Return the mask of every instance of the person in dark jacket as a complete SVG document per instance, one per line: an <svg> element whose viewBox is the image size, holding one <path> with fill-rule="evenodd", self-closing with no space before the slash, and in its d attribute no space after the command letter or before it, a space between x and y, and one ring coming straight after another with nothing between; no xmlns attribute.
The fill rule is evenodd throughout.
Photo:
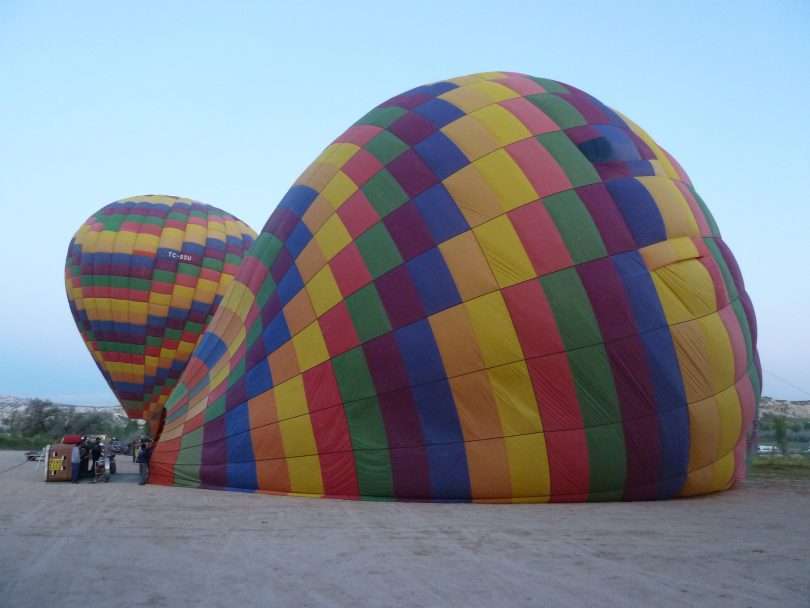
<svg viewBox="0 0 810 608"><path fill-rule="evenodd" d="M95 477L96 473L96 467L97 461L101 459L102 451L102 447L100 442L100 438L97 437L91 445L92 470L92 476Z"/></svg>
<svg viewBox="0 0 810 608"><path fill-rule="evenodd" d="M143 440L139 449L137 459L139 466L140 480L138 485L143 485L147 482L149 474L149 461L151 457L152 449L151 442L148 440Z"/></svg>
<svg viewBox="0 0 810 608"><path fill-rule="evenodd" d="M79 477L86 477L90 476L90 449L86 437L82 437L80 445L80 466Z"/></svg>

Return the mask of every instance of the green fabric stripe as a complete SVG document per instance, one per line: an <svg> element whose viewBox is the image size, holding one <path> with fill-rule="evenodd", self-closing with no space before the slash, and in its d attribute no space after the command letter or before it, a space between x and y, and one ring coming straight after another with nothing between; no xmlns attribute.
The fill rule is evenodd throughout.
<svg viewBox="0 0 810 608"><path fill-rule="evenodd" d="M703 240L710 251L721 272L730 300L736 300L740 297L737 288L730 271L721 252L716 243L714 238L710 237L705 237Z"/></svg>
<svg viewBox="0 0 810 608"><path fill-rule="evenodd" d="M257 307L262 308L275 292L276 288L276 284L272 276L268 274L262 284L256 297Z"/></svg>
<svg viewBox="0 0 810 608"><path fill-rule="evenodd" d="M149 292L151 288L151 280L139 278L114 275L86 275L79 278L81 287L105 287L124 288L131 289L135 291Z"/></svg>
<svg viewBox="0 0 810 608"><path fill-rule="evenodd" d="M161 282L166 283L175 283L175 273L168 271L160 269L155 269L153 273L153 281Z"/></svg>
<svg viewBox="0 0 810 608"><path fill-rule="evenodd" d="M606 500L621 500L623 496L626 477L626 458L623 426L620 422L612 425L584 429L588 446L589 472L589 501Z"/></svg>
<svg viewBox="0 0 810 608"><path fill-rule="evenodd" d="M183 399L188 391L187 386L183 383L179 383L175 388L170 395L165 405L165 409L171 409L175 404ZM204 382L199 382L198 386L205 384Z"/></svg>
<svg viewBox="0 0 810 608"><path fill-rule="evenodd" d="M759 411L759 401L761 397L762 393L761 380L757 372L756 367L752 366L750 369L749 376L756 399L756 408L757 414ZM756 421L757 416L753 417Z"/></svg>
<svg viewBox="0 0 810 608"><path fill-rule="evenodd" d="M370 153L384 165L390 162L410 147L397 137L388 131L382 131L369 141L364 147Z"/></svg>
<svg viewBox="0 0 810 608"><path fill-rule="evenodd" d="M204 422L207 423L225 414L226 407L226 399L224 395L206 407L204 417Z"/></svg>
<svg viewBox="0 0 810 608"><path fill-rule="evenodd" d="M173 412L169 415L167 415L166 424L173 422L185 414L188 410L188 405L184 405Z"/></svg>
<svg viewBox="0 0 810 608"><path fill-rule="evenodd" d="M613 379L613 374L607 353L603 344L599 344L590 347L569 351L568 356L575 382L578 398L582 412L585 427L604 425L621 422L622 418L620 406Z"/></svg>
<svg viewBox="0 0 810 608"><path fill-rule="evenodd" d="M408 195L404 192L399 184L396 180L388 171L383 169L368 181L362 188L363 192L377 212L382 217L387 215L405 203L408 199Z"/></svg>
<svg viewBox="0 0 810 608"><path fill-rule="evenodd" d="M261 338L263 331L262 319L259 317L253 322L248 331L247 336L247 348L249 349Z"/></svg>
<svg viewBox="0 0 810 608"><path fill-rule="evenodd" d="M562 84L556 81L540 77L529 76L530 79L544 88L547 93L557 93L566 94L570 93L569 89Z"/></svg>
<svg viewBox="0 0 810 608"><path fill-rule="evenodd" d="M103 226L103 230L118 231L125 220L126 216L122 214L115 214L113 215L97 215L94 219Z"/></svg>
<svg viewBox="0 0 810 608"><path fill-rule="evenodd" d="M200 483L200 473L199 468L202 461L202 450L203 428L199 428L184 435L181 440L181 447L174 466L174 480L176 486L197 487Z"/></svg>
<svg viewBox="0 0 810 608"><path fill-rule="evenodd" d="M544 199L543 204L552 217L573 259L576 264L606 256L607 252L598 229L587 209L575 191L570 190L556 194Z"/></svg>
<svg viewBox="0 0 810 608"><path fill-rule="evenodd" d="M370 373L366 364L364 354L361 347L357 347L333 359L333 367L343 403L376 396L376 391Z"/></svg>
<svg viewBox="0 0 810 608"><path fill-rule="evenodd" d="M250 255L258 259L266 268L270 268L277 258L284 245L280 239L272 234L262 232L250 248Z"/></svg>
<svg viewBox="0 0 810 608"><path fill-rule="evenodd" d="M180 262L177 267L177 273L182 274L188 276L198 277L200 275L201 271L200 267L184 262Z"/></svg>
<svg viewBox="0 0 810 608"><path fill-rule="evenodd" d="M360 119L356 124L359 125L372 125L385 128L391 124L406 113L405 109L393 105L388 107L377 107Z"/></svg>
<svg viewBox="0 0 810 608"><path fill-rule="evenodd" d="M753 364L753 355L754 351L753 346L751 330L743 306L739 300L733 300L731 305L739 324L742 332L746 347L746 365L750 368Z"/></svg>
<svg viewBox="0 0 810 608"><path fill-rule="evenodd" d="M106 341L101 341L99 344L99 349L103 352L115 352L131 354L143 355L145 351L145 346L141 344L134 344Z"/></svg>
<svg viewBox="0 0 810 608"><path fill-rule="evenodd" d="M383 223L378 223L357 238L356 243L369 271L375 279L403 262L401 255Z"/></svg>
<svg viewBox="0 0 810 608"><path fill-rule="evenodd" d="M550 152L566 174L574 187L578 187L599 182L600 177L590 162L563 131L556 131L537 136L537 140Z"/></svg>
<svg viewBox="0 0 810 608"><path fill-rule="evenodd" d="M576 389L577 397L586 432L590 472L590 493L603 493L607 491L616 491L619 499L623 491L626 474L626 457L620 405L613 380L612 371L604 345L600 345L569 351L568 356Z"/></svg>
<svg viewBox="0 0 810 608"><path fill-rule="evenodd" d="M223 268L223 262L212 258L207 257L202 260L202 266L216 271L221 272Z"/></svg>
<svg viewBox="0 0 810 608"><path fill-rule="evenodd" d="M566 350L570 350L601 343L602 339L601 333L586 292L575 269L571 268L544 276L539 279L553 312Z"/></svg>
<svg viewBox="0 0 810 608"><path fill-rule="evenodd" d="M393 480L388 449L387 437L375 389L362 349L358 347L333 359L333 368L343 402L355 457L358 480L361 495L393 496Z"/></svg>
<svg viewBox="0 0 810 608"><path fill-rule="evenodd" d="M228 386L231 387L235 385L244 375L246 370L246 363L244 358L241 358L234 368L229 372L228 379Z"/></svg>
<svg viewBox="0 0 810 608"><path fill-rule="evenodd" d="M390 322L385 311L374 283L370 283L347 298L346 304L361 342L369 340L391 330Z"/></svg>
<svg viewBox="0 0 810 608"><path fill-rule="evenodd" d="M535 105L547 115L562 129L566 129L587 124L587 122L577 109L565 100L552 94L533 94L525 98Z"/></svg>
<svg viewBox="0 0 810 608"><path fill-rule="evenodd" d="M389 451L385 450L367 450L354 452L360 496L393 497L393 477L391 467ZM353 433L354 430L349 423Z"/></svg>
<svg viewBox="0 0 810 608"><path fill-rule="evenodd" d="M709 225L712 235L720 237L720 233L719 228L711 212L700 195L699 195L692 185L688 185L688 188L694 197L702 211Z"/></svg>

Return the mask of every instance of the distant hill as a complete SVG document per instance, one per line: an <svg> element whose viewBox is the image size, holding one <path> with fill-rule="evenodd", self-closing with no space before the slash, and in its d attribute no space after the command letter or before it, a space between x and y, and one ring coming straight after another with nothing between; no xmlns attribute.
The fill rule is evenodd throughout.
<svg viewBox="0 0 810 608"><path fill-rule="evenodd" d="M795 419L810 419L810 400L798 401L793 401L777 399L767 396L762 396L760 403L759 413L760 418L766 414L779 415ZM11 416L12 412L25 408L31 400L30 398L0 395L0 428L6 426L5 422ZM95 412L104 413L121 420L127 420L126 415L120 405L112 406L92 406L54 403L55 406L62 408L70 408L77 412Z"/></svg>
<svg viewBox="0 0 810 608"><path fill-rule="evenodd" d="M125 422L127 417L124 411L119 405L113 406L93 406L53 403L55 407L69 409L75 412L82 413L96 412ZM0 395L0 428L6 427L6 421L9 419L13 412L25 409L32 400L31 398L27 398L4 395Z"/></svg>
<svg viewBox="0 0 810 608"><path fill-rule="evenodd" d="M768 396L763 396L760 401L760 406L759 413L760 419L764 414L780 415L788 418L801 419L810 419L810 400L794 401L775 399Z"/></svg>

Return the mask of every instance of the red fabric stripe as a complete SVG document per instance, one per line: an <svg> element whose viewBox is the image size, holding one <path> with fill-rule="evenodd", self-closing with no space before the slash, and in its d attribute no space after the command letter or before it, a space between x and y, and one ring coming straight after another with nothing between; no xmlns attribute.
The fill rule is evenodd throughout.
<svg viewBox="0 0 810 608"><path fill-rule="evenodd" d="M549 354L562 352L564 348L554 316L541 285L538 280L532 280L502 290L503 295L515 327L523 352L528 359Z"/></svg>
<svg viewBox="0 0 810 608"><path fill-rule="evenodd" d="M572 375L566 353L560 353L526 361L536 396L545 435L549 465L552 501L583 501L587 499L589 488L588 446Z"/></svg>
<svg viewBox="0 0 810 608"><path fill-rule="evenodd" d="M537 201L514 210L508 214L517 233L539 277L564 268L570 267L573 263L569 252L552 218L544 206Z"/></svg>

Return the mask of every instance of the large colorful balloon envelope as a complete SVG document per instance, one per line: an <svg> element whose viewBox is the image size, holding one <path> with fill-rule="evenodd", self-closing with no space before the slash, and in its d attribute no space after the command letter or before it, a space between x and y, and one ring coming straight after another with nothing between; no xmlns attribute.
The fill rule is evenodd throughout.
<svg viewBox="0 0 810 608"><path fill-rule="evenodd" d="M179 197L148 195L119 200L104 207L90 217L78 230L71 241L66 259L65 280L71 311L86 345L111 388L130 417L147 419L154 433L158 430L164 403L186 365L192 351L221 300L255 234L248 226L228 213L206 204Z"/></svg>
<svg viewBox="0 0 810 608"><path fill-rule="evenodd" d="M659 499L725 490L744 474L747 445L760 389L754 314L738 268L709 211L680 165L637 125L579 89L554 81L504 71L451 79L410 90L374 108L333 142L296 181L263 228L168 401L165 427L152 459L152 482L211 488L350 498L527 502Z"/></svg>

